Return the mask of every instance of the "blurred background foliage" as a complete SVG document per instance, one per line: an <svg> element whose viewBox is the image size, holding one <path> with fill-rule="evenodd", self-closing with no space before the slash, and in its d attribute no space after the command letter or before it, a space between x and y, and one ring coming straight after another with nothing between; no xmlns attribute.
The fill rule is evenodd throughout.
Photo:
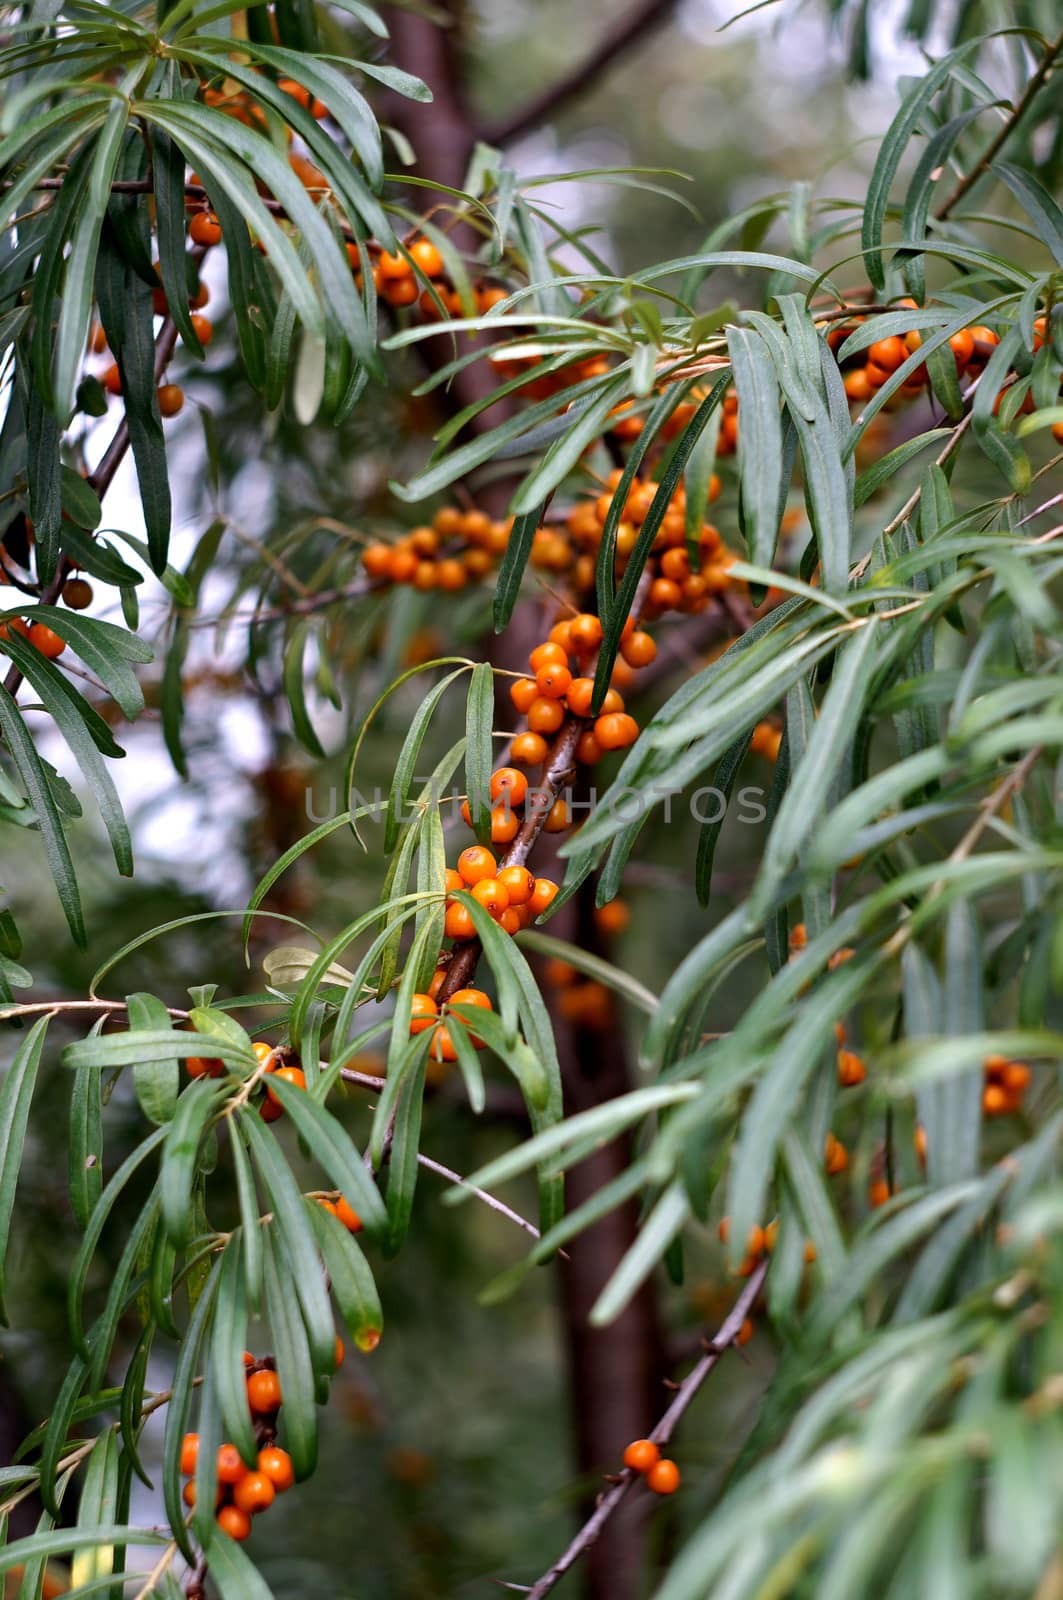
<svg viewBox="0 0 1063 1600"><path fill-rule="evenodd" d="M172 918L241 905L256 879L292 842L341 805L344 734L402 665L484 639L490 595L474 590L447 604L408 589L338 610L317 636L330 673L344 684L344 712L312 695L312 716L328 756L316 759L293 736L281 687L283 629L246 623L261 590L266 613L304 586L352 579L362 534L420 520L386 489L422 462L439 413L433 400L409 395L417 353L392 358L392 383L339 429L304 425L292 407L269 419L242 375L218 277L211 281L217 332L206 367L188 374L189 406L171 435L176 501L174 565L185 566L216 517L229 530L200 596L183 670L188 705L180 738L187 776L179 777L165 747L158 669L145 672L150 714L120 735L130 752L115 774L134 825L138 878L118 885L91 813L70 833L94 938L90 957L73 949L35 850L5 860L2 881L25 934L39 994L82 994L101 954ZM439 1183L423 1182L408 1247L379 1273L389 1332L372 1360L349 1358L323 1421L322 1468L256 1536L255 1556L275 1592L347 1600L410 1600L485 1593L489 1577L520 1578L565 1541L572 1507L588 1486L564 1475L569 1417L552 1273L535 1274L503 1305L480 1309L476 1291L523 1252L525 1240L506 1221L480 1208L441 1209ZM587 228L592 247L622 271L688 252L725 218L794 182L859 200L904 74L922 67L920 44L904 28L916 8L905 4L771 6L720 32L738 8L719 0L686 0L610 69L508 148L521 176L616 166L671 169L638 187L589 180L554 184L545 197L569 230ZM67 1356L64 1281L77 1236L64 1195L66 1080L53 1070L40 1088L12 1239L8 1299L13 1329L0 1335L0 1457L46 1411ZM621 11L615 0L478 0L455 11L466 100L487 134L581 59ZM633 919L617 942L620 964L655 988L720 911L670 893L691 862L693 826L679 807L673 825L647 834L625 891ZM721 1384L708 1384L683 1435L687 1492L654 1511L653 1547L661 1558L704 1516L775 1358L770 1332L761 1327ZM122 967L120 993L149 989L180 1005L186 986L210 979L223 994L261 986L261 955L280 939L265 918L255 928L249 982L234 919L220 917L144 946ZM364 854L344 829L299 863L271 896L271 907L329 933L375 900L383 870L370 827ZM476 1124L446 1084L432 1095L428 1153L465 1172L513 1141L512 1108L500 1093L497 1113ZM664 1323L678 1359L733 1296L715 1240L691 1249L685 1286L664 1288ZM420 687L416 680L375 723L359 767L362 793L385 786ZM986 3L937 7L925 43L935 49L959 30L1005 25L1013 7ZM736 891L749 884L761 831L729 823L718 859ZM108 1147L116 1158L139 1121L129 1085L121 1082L108 1112ZM139 532L133 480L126 469L107 503L108 522ZM164 661L174 624L167 597L155 586L158 662ZM94 1268L99 1292L124 1233L120 1213ZM1013 93L1016 65L1005 42L995 53L1001 87ZM732 983L722 997L721 1029L749 998ZM712 295L743 297L741 281L715 278ZM230 607L236 613L221 636L206 624ZM142 1196L132 1186L119 1206L132 1217ZM134 1500L133 1521L152 1520L153 1505ZM983 499L977 467L962 492ZM66 1038L59 1020L48 1053Z"/></svg>

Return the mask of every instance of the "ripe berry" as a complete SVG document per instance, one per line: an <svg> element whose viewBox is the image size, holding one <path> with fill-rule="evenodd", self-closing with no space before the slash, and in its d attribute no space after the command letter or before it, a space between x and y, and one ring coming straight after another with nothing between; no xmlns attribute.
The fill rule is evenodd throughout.
<svg viewBox="0 0 1063 1600"><path fill-rule="evenodd" d="M663 1458L655 1463L646 1474L646 1485L655 1493L661 1495L670 1495L678 1489L681 1480L678 1466L671 1459Z"/></svg>
<svg viewBox="0 0 1063 1600"><path fill-rule="evenodd" d="M33 623L29 628L27 637L29 642L37 649L40 654L48 659L55 659L65 651L67 642L49 627L42 623Z"/></svg>
<svg viewBox="0 0 1063 1600"><path fill-rule="evenodd" d="M572 674L566 665L558 665L551 662L541 667L536 674L536 682L539 694L549 700L560 700L564 698L572 682Z"/></svg>
<svg viewBox="0 0 1063 1600"><path fill-rule="evenodd" d="M578 762L585 765L593 765L601 759L604 753L592 730L587 729L580 735L575 748L575 757Z"/></svg>
<svg viewBox="0 0 1063 1600"><path fill-rule="evenodd" d="M548 811L544 825L545 831L551 833L564 831L570 827L573 821L571 808L565 799L558 797Z"/></svg>
<svg viewBox="0 0 1063 1600"><path fill-rule="evenodd" d="M100 382L105 391L113 396L120 396L122 391L121 378L117 364L111 364L101 375Z"/></svg>
<svg viewBox="0 0 1063 1600"><path fill-rule="evenodd" d="M598 743L604 751L611 751L625 748L634 743L638 736L638 726L634 718L624 712L603 714L597 718L594 725L594 734Z"/></svg>
<svg viewBox="0 0 1063 1600"><path fill-rule="evenodd" d="M497 878L485 878L476 883L472 890L473 896L495 920L499 919L504 911L509 908L509 893Z"/></svg>
<svg viewBox="0 0 1063 1600"><path fill-rule="evenodd" d="M528 907L514 907L510 906L498 919L500 928L511 937L527 925L527 919L524 915Z"/></svg>
<svg viewBox="0 0 1063 1600"><path fill-rule="evenodd" d="M594 679L590 677L579 677L572 680L567 691L566 697L569 709L576 716L585 717L590 714L594 685Z"/></svg>
<svg viewBox="0 0 1063 1600"><path fill-rule="evenodd" d="M559 886L551 880L541 877L535 879L534 888L528 904L532 915L537 917L545 912L559 892Z"/></svg>
<svg viewBox="0 0 1063 1600"><path fill-rule="evenodd" d="M629 1444L624 1452L623 1460L625 1466L641 1474L648 1473L660 1460L659 1448L653 1441L646 1439L638 1439Z"/></svg>
<svg viewBox="0 0 1063 1600"><path fill-rule="evenodd" d="M568 668L568 657L563 646L548 640L534 649L529 656L529 663L533 673L537 674L543 667L550 666Z"/></svg>
<svg viewBox="0 0 1063 1600"><path fill-rule="evenodd" d="M457 1060L457 1050L446 1025L441 1024L435 1028L432 1037L429 1052L429 1057L437 1061L452 1062Z"/></svg>
<svg viewBox="0 0 1063 1600"><path fill-rule="evenodd" d="M242 1542L249 1537L251 1530L251 1521L249 1515L234 1505L225 1505L217 1513L217 1522L222 1531L235 1541Z"/></svg>
<svg viewBox="0 0 1063 1600"><path fill-rule="evenodd" d="M260 1471L247 1472L235 1486L233 1496L234 1505L242 1512L250 1516L260 1513L268 1508L273 1502L276 1492L275 1487L269 1478Z"/></svg>
<svg viewBox="0 0 1063 1600"><path fill-rule="evenodd" d="M564 619L555 624L551 629L547 640L558 645L566 652L566 659L573 651L572 624L570 620Z"/></svg>
<svg viewBox="0 0 1063 1600"><path fill-rule="evenodd" d="M735 1338L735 1344L740 1347L744 1346L752 1339L754 1331L754 1325L751 1319L747 1318L743 1321L741 1328Z"/></svg>
<svg viewBox="0 0 1063 1600"><path fill-rule="evenodd" d="M471 887L484 880L494 878L497 871L497 862L495 856L486 847L475 845L465 849L458 858L457 868L465 885Z"/></svg>
<svg viewBox="0 0 1063 1600"><path fill-rule="evenodd" d="M652 636L644 631L634 631L621 646L621 654L624 661L631 667L640 668L652 663L657 653L657 646Z"/></svg>
<svg viewBox="0 0 1063 1600"><path fill-rule="evenodd" d="M449 1000L447 1005L473 1007L489 1011L493 1010L492 1002L485 992L475 988L463 988L456 991Z"/></svg>
<svg viewBox="0 0 1063 1600"><path fill-rule="evenodd" d="M189 234L193 243L202 247L209 248L220 243L222 236L221 225L213 212L199 212L192 217L189 227Z"/></svg>
<svg viewBox="0 0 1063 1600"><path fill-rule="evenodd" d="M391 546L382 542L375 542L366 546L362 554L362 561L368 575L373 578L382 578L391 576L391 566L393 551Z"/></svg>
<svg viewBox="0 0 1063 1600"><path fill-rule="evenodd" d="M193 329L204 349L210 344L214 335L214 327L210 319L196 312L190 318Z"/></svg>
<svg viewBox="0 0 1063 1600"><path fill-rule="evenodd" d="M540 733L526 732L516 736L512 741L510 753L512 760L526 766L538 765L544 761L547 753L547 743Z"/></svg>
<svg viewBox="0 0 1063 1600"><path fill-rule="evenodd" d="M214 1078L222 1076L225 1070L224 1063L218 1058L204 1058L196 1056L191 1056L186 1059L186 1069L190 1078L210 1077Z"/></svg>
<svg viewBox="0 0 1063 1600"><path fill-rule="evenodd" d="M282 1401L280 1380L274 1371L266 1369L251 1374L247 1381L248 1402L252 1412L262 1415L269 1415L274 1413L280 1408Z"/></svg>
<svg viewBox="0 0 1063 1600"><path fill-rule="evenodd" d="M271 1075L274 1080L282 1080L300 1089L305 1090L306 1086L305 1074L300 1067L281 1067L276 1073ZM273 1115L266 1120L275 1120L277 1115L283 1114L283 1107L279 1099L275 1095L271 1085L267 1083L267 1101L263 1104L271 1104L276 1109Z"/></svg>
<svg viewBox="0 0 1063 1600"><path fill-rule="evenodd" d="M85 580L80 578L72 578L67 580L63 587L62 594L63 601L71 610L86 610L92 603L94 596L91 585Z"/></svg>
<svg viewBox="0 0 1063 1600"><path fill-rule="evenodd" d="M538 687L535 678L519 678L510 687L510 698L516 710L525 715L539 696Z"/></svg>
<svg viewBox="0 0 1063 1600"><path fill-rule="evenodd" d="M291 1459L287 1452L276 1446L269 1446L259 1451L257 1458L257 1472L268 1479L277 1493L282 1493L294 1484L294 1472Z"/></svg>
<svg viewBox="0 0 1063 1600"><path fill-rule="evenodd" d="M492 808L491 817L491 839L494 844L508 844L515 838L520 826L520 820L507 804Z"/></svg>
<svg viewBox="0 0 1063 1600"><path fill-rule="evenodd" d="M526 904L531 898L535 885L534 875L525 867L516 865L503 868L498 872L498 882L504 886L508 893L510 906L520 906Z"/></svg>
<svg viewBox="0 0 1063 1600"><path fill-rule="evenodd" d="M187 1433L182 1440L179 1465L181 1474L190 1477L195 1473L198 1458L199 1436L195 1433Z"/></svg>
<svg viewBox="0 0 1063 1600"><path fill-rule="evenodd" d="M866 1068L862 1059L858 1054L844 1049L840 1049L837 1053L837 1075L839 1083L843 1086L854 1086L862 1082L866 1077Z"/></svg>
<svg viewBox="0 0 1063 1600"><path fill-rule="evenodd" d="M219 1482L225 1484L236 1484L247 1475L248 1469L245 1465L236 1446L230 1443L223 1443L218 1449L216 1461L216 1474Z"/></svg>
<svg viewBox="0 0 1063 1600"><path fill-rule="evenodd" d="M570 641L576 650L582 654L589 654L598 649L602 641L603 633L602 625L598 617L589 613L582 613L573 618L569 626Z"/></svg>
<svg viewBox="0 0 1063 1600"><path fill-rule="evenodd" d="M459 871L454 868L447 868L445 875L445 888L448 895L452 895L465 888L465 883ZM433 993L430 988L429 993Z"/></svg>
<svg viewBox="0 0 1063 1600"><path fill-rule="evenodd" d="M564 710L560 700L539 695L530 705L527 712L528 726L532 732L543 734L556 733L561 726L564 719Z"/></svg>
<svg viewBox="0 0 1063 1600"><path fill-rule="evenodd" d="M475 925L470 911L462 904L455 903L446 908L444 926L445 936L457 940L466 940L475 937Z"/></svg>
<svg viewBox="0 0 1063 1600"><path fill-rule="evenodd" d="M335 1340L334 1351L334 1370L338 1370L343 1365L345 1358L345 1347L341 1338L337 1335Z"/></svg>
<svg viewBox="0 0 1063 1600"><path fill-rule="evenodd" d="M594 918L597 926L603 933L616 934L625 930L630 921L631 914L629 906L622 901L615 899L595 909Z"/></svg>
<svg viewBox="0 0 1063 1600"><path fill-rule="evenodd" d="M433 1026L439 1010L436 1002L429 994L415 993L411 1000L411 1010L410 1035L416 1035Z"/></svg>
<svg viewBox="0 0 1063 1600"><path fill-rule="evenodd" d="M429 240L420 239L413 242L409 247L409 255L425 275L430 278L438 277L443 272L443 258L437 246Z"/></svg>
<svg viewBox="0 0 1063 1600"><path fill-rule="evenodd" d="M909 351L903 339L896 335L872 343L866 353L867 361L884 370L887 375L901 366L908 357Z"/></svg>
<svg viewBox="0 0 1063 1600"><path fill-rule="evenodd" d="M265 1062L273 1053L273 1048L267 1041L254 1041L252 1045L252 1050L256 1058L260 1064Z"/></svg>
<svg viewBox="0 0 1063 1600"><path fill-rule="evenodd" d="M158 407L162 417L169 418L178 414L184 406L184 392L177 384L167 384L159 387L157 394Z"/></svg>
<svg viewBox="0 0 1063 1600"><path fill-rule="evenodd" d="M338 1219L347 1230L353 1234L362 1231L363 1225L361 1218L341 1194L335 1202L335 1213Z"/></svg>
<svg viewBox="0 0 1063 1600"><path fill-rule="evenodd" d="M504 797L510 806L517 807L523 804L528 788L528 781L525 774L512 767L501 767L493 773L490 782L490 797L493 802Z"/></svg>

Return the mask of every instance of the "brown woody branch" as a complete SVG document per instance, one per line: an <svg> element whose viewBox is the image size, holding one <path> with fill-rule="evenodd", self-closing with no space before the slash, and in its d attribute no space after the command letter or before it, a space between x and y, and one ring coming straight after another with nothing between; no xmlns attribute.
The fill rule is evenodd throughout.
<svg viewBox="0 0 1063 1600"><path fill-rule="evenodd" d="M482 138L489 144L503 146L512 142L543 122L592 85L601 74L648 33L665 21L675 5L675 0L643 0L609 30L590 54L540 95L510 117L482 130Z"/></svg>
<svg viewBox="0 0 1063 1600"><path fill-rule="evenodd" d="M648 1437L659 1446L667 1446L682 1418L706 1379L735 1340L764 1283L768 1265L764 1260L751 1275L730 1312L713 1338L706 1343L703 1355L680 1385L671 1404ZM527 1593L528 1600L543 1600L589 1548L593 1545L639 1475L630 1468L624 1468L562 1555Z"/></svg>

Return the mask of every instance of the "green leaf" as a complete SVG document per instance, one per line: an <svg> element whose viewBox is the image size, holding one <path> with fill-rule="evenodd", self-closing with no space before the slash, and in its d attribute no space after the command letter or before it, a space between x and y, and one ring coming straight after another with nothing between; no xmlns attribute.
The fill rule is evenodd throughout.
<svg viewBox="0 0 1063 1600"><path fill-rule="evenodd" d="M26 410L26 468L29 508L34 527L38 576L44 582L50 582L55 573L61 530L61 500L60 427L52 411L45 408L43 393L34 385L29 395Z"/></svg>
<svg viewBox="0 0 1063 1600"><path fill-rule="evenodd" d="M247 1400L247 1373L242 1358L246 1346L248 1313L241 1234L238 1228L230 1238L221 1258L211 1340L211 1360L215 1393L226 1438L234 1442L248 1468L255 1465L258 1447ZM258 1232L260 1225L256 1216L253 1226Z"/></svg>
<svg viewBox="0 0 1063 1600"><path fill-rule="evenodd" d="M493 763L494 680L490 663L482 662L474 666L470 680L466 708L465 770L467 793L474 831L479 844L491 844L491 810L490 781Z"/></svg>
<svg viewBox="0 0 1063 1600"><path fill-rule="evenodd" d="M326 1266L333 1294L350 1335L358 1349L366 1353L374 1350L382 1337L383 1315L373 1275L357 1242L337 1218L315 1203L308 1202L311 1220Z"/></svg>
<svg viewBox="0 0 1063 1600"><path fill-rule="evenodd" d="M782 434L778 383L771 354L762 337L753 330L733 325L727 329L728 346L742 420L738 444L743 513L750 532L750 549L753 562L762 566L772 565L778 530L779 480L782 463Z"/></svg>
<svg viewBox="0 0 1063 1600"><path fill-rule="evenodd" d="M149 1060L133 1065L133 1080L138 1102L147 1119L156 1125L163 1125L171 1121L175 1113L180 1086L180 1065L177 1056L167 1059L154 1056ZM138 993L129 996L127 1002L130 1031L163 1029L172 1027L167 1007L152 994Z"/></svg>
<svg viewBox="0 0 1063 1600"><path fill-rule="evenodd" d="M291 716L294 733L299 741L311 754L323 759L325 753L309 716L306 703L304 657L311 625L306 621L296 624L291 631L284 649L283 685Z"/></svg>
<svg viewBox="0 0 1063 1600"><path fill-rule="evenodd" d="M6 690L0 689L0 733L18 770L38 822L48 862L68 926L76 944L84 949L86 938L81 902L63 826L45 770L32 739L13 699Z"/></svg>
<svg viewBox="0 0 1063 1600"><path fill-rule="evenodd" d="M516 937L518 945L544 957L562 960L619 995L640 1011L652 1016L658 1005L657 997L634 977L611 963L579 946L533 929L520 930Z"/></svg>
<svg viewBox="0 0 1063 1600"><path fill-rule="evenodd" d="M196 1303L186 1331L179 1344L170 1397L166 1410L163 1449L163 1495L165 1508L174 1539L190 1565L195 1562L194 1548L186 1528L180 1469L180 1456L183 1437L188 1428L200 1353L209 1324L219 1280L220 1263L216 1260Z"/></svg>
<svg viewBox="0 0 1063 1600"><path fill-rule="evenodd" d="M294 1263L282 1246L275 1227L270 1228L266 1237L265 1266L265 1289L283 1398L286 1447L291 1455L295 1477L300 1481L311 1475L316 1465L318 1444L315 1398L315 1371L331 1372L334 1355L334 1332L330 1338L327 1367L321 1369L312 1358L307 1330L300 1315L297 1295L299 1278L309 1267L318 1283L322 1283L312 1231L301 1196L298 1202L302 1221L311 1244L311 1254L304 1262ZM329 1311L328 1326L333 1327Z"/></svg>
<svg viewBox="0 0 1063 1600"><path fill-rule="evenodd" d="M410 1071L405 1075L396 1105L388 1170L387 1200L388 1228L386 1251L388 1255L395 1255L405 1239L409 1224L419 1168L418 1156L423 1107L425 1074L427 1062L427 1049Z"/></svg>
<svg viewBox="0 0 1063 1600"><path fill-rule="evenodd" d="M394 767L391 789L389 793L383 846L385 854L390 854L395 848L408 804L410 785L414 777L421 748L437 706L448 688L467 668L461 667L448 675L428 691L412 718Z"/></svg>
<svg viewBox="0 0 1063 1600"><path fill-rule="evenodd" d="M3 1271L17 1184L20 1172L30 1106L49 1018L46 1014L35 1022L18 1049L0 1085L0 1322L7 1326L7 1314L3 1298Z"/></svg>
<svg viewBox="0 0 1063 1600"><path fill-rule="evenodd" d="M258 1198L252 1168L244 1141L241 1122L238 1117L231 1132L230 1142L241 1217L241 1237L244 1254L244 1281L248 1302L255 1315L260 1315L263 1277L263 1236Z"/></svg>
<svg viewBox="0 0 1063 1600"><path fill-rule="evenodd" d="M510 621L520 591L521 583L529 558L535 533L545 513L546 505L542 504L515 518L496 576L493 606L493 623L496 634L502 632Z"/></svg>
<svg viewBox="0 0 1063 1600"><path fill-rule="evenodd" d="M1057 267L1063 267L1063 212L1058 203L1033 174L1007 162L995 162L990 168L1007 186L1031 219L1040 237L1051 253Z"/></svg>
<svg viewBox="0 0 1063 1600"><path fill-rule="evenodd" d="M0 1575L43 1557L45 1559L103 1545L112 1545L123 1550L129 1546L166 1544L166 1537L152 1529L123 1524L116 1525L111 1524L88 1529L66 1528L44 1533L38 1533L0 1547Z"/></svg>
<svg viewBox="0 0 1063 1600"><path fill-rule="evenodd" d="M690 1205L682 1183L674 1182L660 1197L639 1231L637 1236L595 1301L588 1318L592 1326L607 1326L620 1314L645 1280L661 1261L670 1243L676 1238L690 1216Z"/></svg>
<svg viewBox="0 0 1063 1600"><path fill-rule="evenodd" d="M255 1114L242 1110L238 1113L245 1138L272 1205L275 1229L294 1284L297 1303L301 1309L310 1343L315 1374L324 1376L332 1373L334 1362L334 1328L322 1270L300 1189L277 1141ZM267 1291L269 1257L267 1252Z"/></svg>
<svg viewBox="0 0 1063 1600"><path fill-rule="evenodd" d="M360 1154L344 1128L328 1110L304 1091L284 1081L278 1081L270 1086L310 1152L361 1219L368 1237L382 1233L386 1223L385 1206Z"/></svg>
<svg viewBox="0 0 1063 1600"><path fill-rule="evenodd" d="M700 823L695 868L695 890L700 903L707 906L710 902L712 877L716 849L738 775L748 752L752 736L752 732L742 735L721 757L714 772L713 798L722 797L722 806L717 815Z"/></svg>
<svg viewBox="0 0 1063 1600"><path fill-rule="evenodd" d="M226 1534L215 1521L204 1550L211 1574L222 1600L274 1600L273 1592L243 1549Z"/></svg>
<svg viewBox="0 0 1063 1600"><path fill-rule="evenodd" d="M230 1093L230 1087L224 1080L219 1083L208 1079L199 1079L190 1084L179 1096L173 1118L158 1131L166 1137L161 1162L161 1199L163 1223L168 1237L177 1249L187 1245L194 1233L193 1189L199 1172L200 1153L208 1127Z"/></svg>
<svg viewBox="0 0 1063 1600"><path fill-rule="evenodd" d="M69 1189L72 1209L78 1226L84 1229L99 1198L102 1187L103 1137L102 1126L102 1075L93 1067L82 1067L75 1072L71 1095L68 1141Z"/></svg>

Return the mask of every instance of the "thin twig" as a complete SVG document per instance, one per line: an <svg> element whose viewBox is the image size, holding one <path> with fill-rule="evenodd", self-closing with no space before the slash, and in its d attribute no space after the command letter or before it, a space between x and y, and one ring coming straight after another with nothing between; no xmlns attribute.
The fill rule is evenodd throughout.
<svg viewBox="0 0 1063 1600"><path fill-rule="evenodd" d="M57 1013L87 1009L111 1012L124 1012L128 1009L125 1002L96 999L89 1000L60 1000L4 1006L0 1011L0 1021L6 1021L15 1017L46 1013ZM186 1019L189 1013L181 1009L167 1007L169 1014L175 1018Z"/></svg>
<svg viewBox="0 0 1063 1600"><path fill-rule="evenodd" d="M488 144L506 145L546 120L567 102L582 93L603 71L651 30L661 24L674 8L675 0L643 0L602 37L600 42L585 58L540 95L514 114L484 129L481 136Z"/></svg>
<svg viewBox="0 0 1063 1600"><path fill-rule="evenodd" d="M469 1191L491 1209L506 1217L538 1240L541 1236L535 1225L488 1192L471 1183L458 1173L419 1152L418 1163L457 1186Z"/></svg>
<svg viewBox="0 0 1063 1600"><path fill-rule="evenodd" d="M943 222L963 199L987 169L1024 116L1046 81L1058 56L1063 49L1063 31L1048 48L1037 70L1031 77L1022 96L978 161L965 176L961 178L947 198L934 212L936 220Z"/></svg>
<svg viewBox="0 0 1063 1600"><path fill-rule="evenodd" d="M705 1352L680 1385L671 1404L648 1437L659 1446L667 1445L680 1421L707 1377L736 1338L764 1283L768 1265L766 1259L752 1273L730 1312L713 1338L705 1344ZM589 1548L596 1542L605 1526L639 1475L630 1468L624 1468L562 1555L527 1593L528 1600L543 1600Z"/></svg>

